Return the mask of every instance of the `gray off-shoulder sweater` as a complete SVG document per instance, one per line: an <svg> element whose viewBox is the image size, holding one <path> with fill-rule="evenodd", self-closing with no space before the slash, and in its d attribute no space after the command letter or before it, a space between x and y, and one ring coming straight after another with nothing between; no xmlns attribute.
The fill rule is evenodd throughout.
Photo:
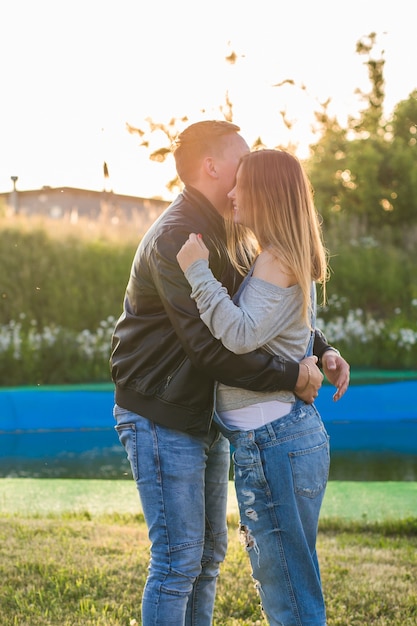
<svg viewBox="0 0 417 626"><path fill-rule="evenodd" d="M298 362L305 356L310 336L310 330L302 316L302 294L299 285L282 288L251 275L247 278L235 304L224 287L213 275L206 261L201 259L192 263L184 274L192 287L191 296L196 302L201 318L214 336L221 341L226 348L237 354L243 354L262 347L271 353ZM236 409L260 402L275 400L283 402L292 402L296 399L291 391L267 392L257 392L218 384L216 406L219 411Z"/></svg>

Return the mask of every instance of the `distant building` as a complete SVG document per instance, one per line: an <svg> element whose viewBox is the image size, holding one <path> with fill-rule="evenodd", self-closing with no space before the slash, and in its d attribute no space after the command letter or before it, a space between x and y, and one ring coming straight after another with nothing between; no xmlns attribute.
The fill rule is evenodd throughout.
<svg viewBox="0 0 417 626"><path fill-rule="evenodd" d="M10 215L19 215L31 217L42 217L59 220L65 220L74 223L80 219L84 219L114 224L131 222L135 224L140 224L145 230L158 217L169 204L167 201L116 194L111 191L96 191L67 187L44 187L40 189L23 191L17 190L15 183L12 192L0 193L0 210Z"/></svg>

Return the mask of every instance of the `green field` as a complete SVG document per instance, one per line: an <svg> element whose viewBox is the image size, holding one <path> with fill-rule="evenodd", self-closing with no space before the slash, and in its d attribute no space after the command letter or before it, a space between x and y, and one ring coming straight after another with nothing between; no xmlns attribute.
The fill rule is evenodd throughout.
<svg viewBox="0 0 417 626"><path fill-rule="evenodd" d="M59 515L67 513L86 513L92 516L107 514L136 514L142 512L134 481L61 479L2 478L0 482L0 510L4 513L21 516L40 516ZM322 520L330 519L381 522L387 520L401 520L409 518L417 518L417 482L359 482L329 481L322 510ZM238 514L233 484L229 485L229 514Z"/></svg>
<svg viewBox="0 0 417 626"><path fill-rule="evenodd" d="M140 626L140 599L147 572L149 553L147 533L133 481L9 478L0 480L0 571L1 575L0 626ZM327 626L415 626L417 619L417 482L348 482L330 481L324 503L317 545L328 614ZM213 626L266 626L250 573L249 561L239 539L236 502L231 482L228 515L229 547L218 584Z"/></svg>

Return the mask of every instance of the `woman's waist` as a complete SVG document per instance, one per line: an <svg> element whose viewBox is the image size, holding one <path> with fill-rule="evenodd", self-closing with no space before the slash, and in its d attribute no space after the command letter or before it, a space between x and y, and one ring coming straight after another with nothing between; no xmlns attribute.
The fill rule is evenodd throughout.
<svg viewBox="0 0 417 626"><path fill-rule="evenodd" d="M312 433L320 430L324 430L324 425L318 412L314 404L306 404L298 398L295 403L288 405L289 409L288 413L256 428L251 429L239 428L226 424L216 410L214 419L222 433L228 438L232 445L236 447L248 439L255 441L259 446L267 445L274 440L278 440L311 432Z"/></svg>
<svg viewBox="0 0 417 626"><path fill-rule="evenodd" d="M276 400L259 402L241 408L229 410L216 410L223 423L229 428L243 430L254 430L288 414L291 410L293 403Z"/></svg>
<svg viewBox="0 0 417 626"><path fill-rule="evenodd" d="M297 397L290 391L259 392L235 387L229 387L220 383L218 383L216 393L216 410L220 412L237 410L260 403L264 404L269 402L288 403L293 403Z"/></svg>

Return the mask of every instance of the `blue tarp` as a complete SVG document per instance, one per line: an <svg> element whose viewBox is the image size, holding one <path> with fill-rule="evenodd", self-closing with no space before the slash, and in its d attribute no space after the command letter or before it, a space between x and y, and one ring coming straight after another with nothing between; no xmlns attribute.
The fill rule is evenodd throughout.
<svg viewBox="0 0 417 626"><path fill-rule="evenodd" d="M101 388L64 387L60 388L15 388L0 390L0 457L26 454L33 457L54 454L53 450L79 453L92 447L118 445L112 413L113 403L113 389L108 385ZM351 386L345 396L337 404L332 401L333 387L323 385L316 403L331 438L332 450L373 450L397 452L417 455L417 381L403 381L378 384Z"/></svg>

